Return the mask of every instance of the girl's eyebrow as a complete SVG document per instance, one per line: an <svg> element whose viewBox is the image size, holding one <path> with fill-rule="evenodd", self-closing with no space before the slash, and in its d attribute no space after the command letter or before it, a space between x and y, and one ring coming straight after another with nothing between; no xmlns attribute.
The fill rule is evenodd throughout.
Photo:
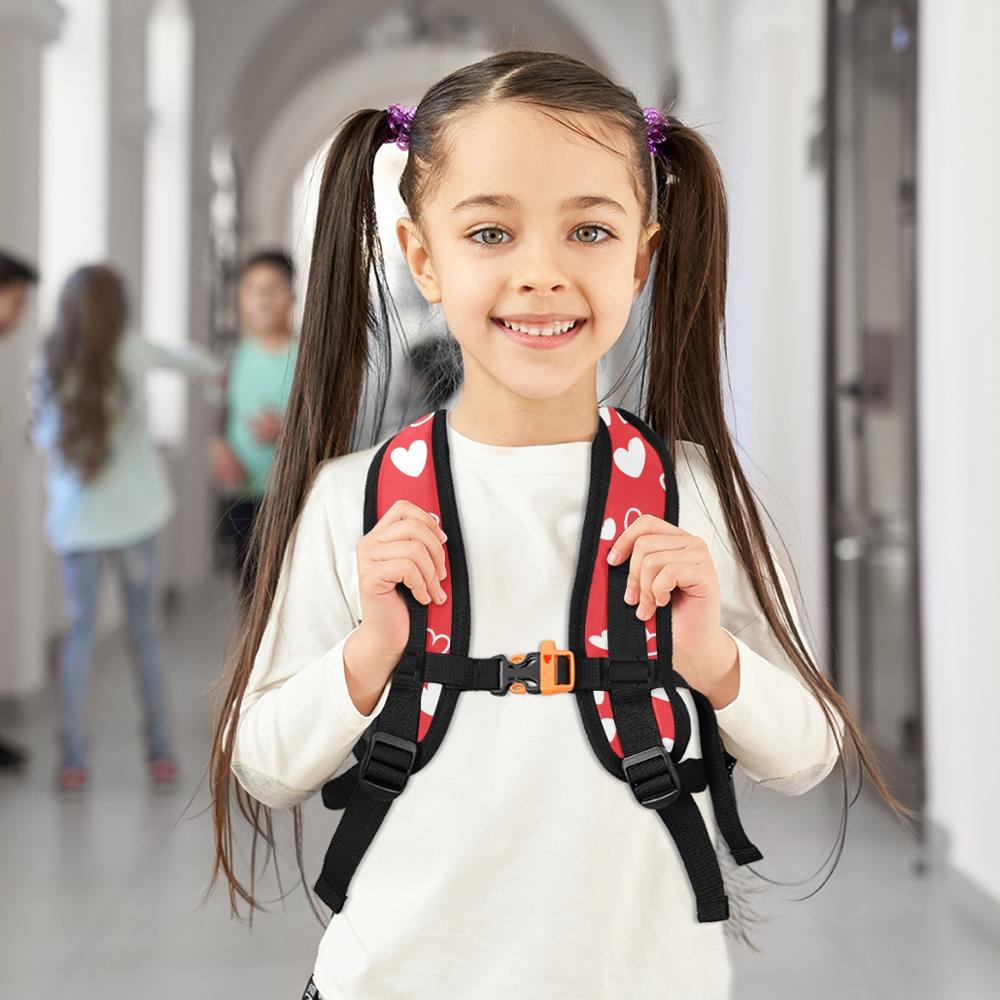
<svg viewBox="0 0 1000 1000"><path fill-rule="evenodd" d="M519 202L513 196L504 194L477 194L462 200L453 206L452 213L471 207L489 207L505 209L513 209L519 207ZM579 195L565 199L560 206L561 210L572 209L587 209L597 207L604 207L620 213L626 215L626 210L615 200L603 195Z"/></svg>

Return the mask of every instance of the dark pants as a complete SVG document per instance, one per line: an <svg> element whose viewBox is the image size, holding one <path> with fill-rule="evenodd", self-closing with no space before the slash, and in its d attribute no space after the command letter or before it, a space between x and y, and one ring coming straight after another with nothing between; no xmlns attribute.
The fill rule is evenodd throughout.
<svg viewBox="0 0 1000 1000"><path fill-rule="evenodd" d="M302 997L302 1000L322 1000L321 994L320 995L311 976Z"/></svg>
<svg viewBox="0 0 1000 1000"><path fill-rule="evenodd" d="M249 548L251 533L259 511L261 503L259 497L235 500L227 509L227 518L234 542L235 556L235 571L243 583L245 596L252 594L256 567L247 564L251 562Z"/></svg>

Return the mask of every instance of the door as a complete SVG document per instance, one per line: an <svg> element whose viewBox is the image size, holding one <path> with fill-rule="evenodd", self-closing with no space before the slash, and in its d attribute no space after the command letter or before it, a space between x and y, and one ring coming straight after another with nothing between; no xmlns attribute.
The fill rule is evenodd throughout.
<svg viewBox="0 0 1000 1000"><path fill-rule="evenodd" d="M832 663L839 687L863 723L895 794L906 804L920 810L924 798L919 601L915 339L916 0L831 0L828 17L828 129L827 416Z"/></svg>

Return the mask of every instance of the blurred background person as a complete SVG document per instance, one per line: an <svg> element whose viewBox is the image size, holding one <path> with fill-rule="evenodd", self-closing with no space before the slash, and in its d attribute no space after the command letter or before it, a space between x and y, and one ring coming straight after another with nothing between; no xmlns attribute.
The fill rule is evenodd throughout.
<svg viewBox="0 0 1000 1000"><path fill-rule="evenodd" d="M250 255L241 267L238 294L240 339L233 354L226 378L224 432L213 442L212 461L214 477L227 502L226 521L234 543L235 567L238 574L252 581L254 566L247 566L248 543L267 482L288 399L298 351L297 339L293 336L292 321L294 268L290 256L280 249L266 249Z"/></svg>
<svg viewBox="0 0 1000 1000"><path fill-rule="evenodd" d="M179 352L149 342L127 327L127 304L121 277L109 267L91 264L72 273L60 292L55 322L35 373L33 439L48 455L46 534L59 557L69 627L58 664L62 698L61 760L56 777L60 790L81 789L87 781L86 695L100 582L104 560L117 561L133 661L139 678L145 717L146 761L153 782L172 783L177 773L155 627L156 538L173 512L174 503L161 458L148 433L146 421L145 372L156 366L167 366L206 380L221 377L221 366L212 359L188 349Z"/></svg>
<svg viewBox="0 0 1000 1000"><path fill-rule="evenodd" d="M0 336L8 334L16 328L21 318L30 287L36 284L38 279L37 271L28 263L0 249Z"/></svg>
<svg viewBox="0 0 1000 1000"><path fill-rule="evenodd" d="M38 276L37 271L28 263L0 249L0 337L10 334L19 324L27 299L30 287L37 284ZM0 738L0 770L18 770L24 767L28 757L24 750Z"/></svg>

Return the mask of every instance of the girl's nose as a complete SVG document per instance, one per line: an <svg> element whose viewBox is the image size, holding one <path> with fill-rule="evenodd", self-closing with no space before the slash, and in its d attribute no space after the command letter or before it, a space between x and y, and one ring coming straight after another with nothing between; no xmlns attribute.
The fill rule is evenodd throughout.
<svg viewBox="0 0 1000 1000"><path fill-rule="evenodd" d="M531 291L547 292L564 289L568 283L568 278L556 257L550 250L541 250L533 252L525 252L514 273L514 285L520 292Z"/></svg>

